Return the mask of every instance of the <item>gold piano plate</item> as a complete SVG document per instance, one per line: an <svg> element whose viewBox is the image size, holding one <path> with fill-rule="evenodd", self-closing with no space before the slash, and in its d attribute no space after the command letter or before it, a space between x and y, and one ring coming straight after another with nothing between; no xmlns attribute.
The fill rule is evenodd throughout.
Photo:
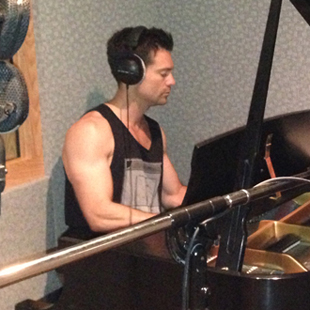
<svg viewBox="0 0 310 310"><path fill-rule="evenodd" d="M288 234L294 234L300 237L302 241L310 243L310 227L298 225L284 223L279 221L270 221L261 221L259 229L248 237L247 243L247 247L254 249L260 249L268 247L270 244L276 240L280 240L283 237Z"/></svg>
<svg viewBox="0 0 310 310"><path fill-rule="evenodd" d="M285 223L276 221L266 220L260 222L258 230L249 236L247 240L247 246L245 254L242 272L246 274L289 274L307 272L310 270L310 227ZM279 253L267 250L266 250L269 246L286 236L290 234L300 237L299 238L298 244L288 250L289 251ZM208 266L214 268L218 252L218 247L214 246L209 253Z"/></svg>
<svg viewBox="0 0 310 310"><path fill-rule="evenodd" d="M248 237L247 248L253 250L264 250L263 252L270 254L276 254L284 257L284 255L291 257L292 261L297 263L289 264L285 263L285 273L292 273L295 268L299 268L298 264L303 267L306 271L310 270L310 227L285 223L280 221L262 221L260 224L260 228L254 233ZM296 237L296 242L293 243L280 253L275 253L268 250L273 244L290 235ZM276 258L275 262L281 261L282 265L282 258Z"/></svg>
<svg viewBox="0 0 310 310"><path fill-rule="evenodd" d="M242 272L246 274L289 274L306 272L309 270L304 266L297 260L293 257L287 254L271 252L257 249L246 248L245 253L244 262ZM211 267L215 267L216 259L217 257L218 247L213 247L209 253L208 266Z"/></svg>
<svg viewBox="0 0 310 310"><path fill-rule="evenodd" d="M243 272L249 274L261 273L276 274L290 274L304 272L308 271L306 267L305 267L293 257L287 254L271 252L267 251L260 250L247 248L245 252L244 264L243 268Z"/></svg>

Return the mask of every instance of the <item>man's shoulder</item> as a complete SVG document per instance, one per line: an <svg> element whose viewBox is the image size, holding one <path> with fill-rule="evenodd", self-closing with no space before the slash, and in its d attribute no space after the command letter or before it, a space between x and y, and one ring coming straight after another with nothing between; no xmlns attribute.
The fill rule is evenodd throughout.
<svg viewBox="0 0 310 310"><path fill-rule="evenodd" d="M77 121L72 125L68 131L67 135L72 136L85 136L89 138L95 137L98 136L98 137L111 136L112 133L111 130L109 123L106 118L102 116L99 112L94 110L89 112L85 114Z"/></svg>
<svg viewBox="0 0 310 310"><path fill-rule="evenodd" d="M97 111L91 111L83 115L74 125L73 123L73 127L79 128L81 127L84 129L94 129L104 127L108 124L107 120Z"/></svg>
<svg viewBox="0 0 310 310"><path fill-rule="evenodd" d="M108 159L113 153L114 146L114 142L113 135L111 129L107 120L103 117L99 113L95 111L91 111L83 116L75 123L71 126L66 135L64 146L64 155L69 156L67 155L83 158L94 158L95 154L100 154L100 156L104 156L104 153Z"/></svg>

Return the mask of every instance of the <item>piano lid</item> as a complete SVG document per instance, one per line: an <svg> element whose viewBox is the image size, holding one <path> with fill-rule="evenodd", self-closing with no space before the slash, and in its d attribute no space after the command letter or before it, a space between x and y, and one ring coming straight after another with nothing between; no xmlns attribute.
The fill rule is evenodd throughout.
<svg viewBox="0 0 310 310"><path fill-rule="evenodd" d="M213 139L196 146L193 157L191 174L183 205L189 205L216 196L221 195L241 189L247 189L264 180L277 176L290 176L307 170L310 165L307 138L309 130L309 111L304 111L305 115L280 116L272 120L264 120L264 115L276 40L282 4L282 0L271 0L269 12L253 92L247 123L245 127ZM222 217L226 223L218 225L220 238L220 249L217 267L240 271L241 269L247 234L244 224L248 218L253 218L303 193L304 188L299 191L282 194L276 193L276 199L271 199L254 208L238 206L226 215ZM302 1L290 0L310 25L310 0ZM305 186L306 191L310 190L309 186ZM250 209L251 215L247 214Z"/></svg>
<svg viewBox="0 0 310 310"><path fill-rule="evenodd" d="M282 115L265 120L263 124L262 135L259 151L253 175L253 184L256 184L271 177L265 156L267 139L271 137L270 144L270 159L276 176L289 176L303 172L310 167L310 145L309 141L310 123L310 110L296 112ZM239 145L242 141L243 135L245 129L244 127L199 143L195 145L192 157L191 168L191 173L187 192L184 199L183 205L189 205L213 197L226 194L233 191L236 174L236 167L239 155ZM281 202L288 197L286 193L279 201ZM276 200L271 201L274 205ZM260 213L257 209L255 213ZM297 193L292 194L297 196Z"/></svg>

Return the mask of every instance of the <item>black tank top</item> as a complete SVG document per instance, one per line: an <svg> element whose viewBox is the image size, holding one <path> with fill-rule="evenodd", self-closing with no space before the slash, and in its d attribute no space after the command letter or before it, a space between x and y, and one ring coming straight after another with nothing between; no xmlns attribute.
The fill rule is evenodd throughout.
<svg viewBox="0 0 310 310"><path fill-rule="evenodd" d="M145 118L148 124L151 135L151 146L149 150L144 148L131 134L126 127L108 106L102 104L90 111L98 111L109 123L114 137L115 145L112 162L110 167L113 181L113 202L120 203L145 211L159 214L161 206L162 174L163 164L163 142L160 128L157 122L145 115ZM90 230L77 201L73 188L66 175L65 202L65 220L67 225L72 229Z"/></svg>

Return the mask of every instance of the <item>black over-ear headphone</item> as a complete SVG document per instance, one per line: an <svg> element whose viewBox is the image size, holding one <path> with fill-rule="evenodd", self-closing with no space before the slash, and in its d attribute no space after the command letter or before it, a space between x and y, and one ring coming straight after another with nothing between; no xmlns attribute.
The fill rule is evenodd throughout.
<svg viewBox="0 0 310 310"><path fill-rule="evenodd" d="M134 49L138 46L140 35L147 29L143 26L139 26L132 29L126 40L126 44L130 47L129 51L124 52L113 55L113 63L111 67L113 75L114 75L117 81L122 82L127 85L132 85L137 84L142 81L145 75L145 65L143 60L138 55L134 53Z"/></svg>

